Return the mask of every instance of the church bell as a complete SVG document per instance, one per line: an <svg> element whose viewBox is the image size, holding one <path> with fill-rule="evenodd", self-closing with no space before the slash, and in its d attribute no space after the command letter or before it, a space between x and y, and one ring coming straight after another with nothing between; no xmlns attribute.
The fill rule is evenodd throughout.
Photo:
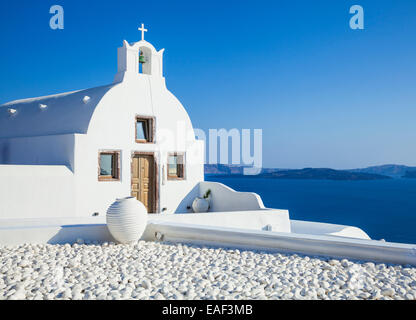
<svg viewBox="0 0 416 320"><path fill-rule="evenodd" d="M147 61L145 61L145 58L142 51L141 53L140 51L139 62L139 63L143 64Z"/></svg>

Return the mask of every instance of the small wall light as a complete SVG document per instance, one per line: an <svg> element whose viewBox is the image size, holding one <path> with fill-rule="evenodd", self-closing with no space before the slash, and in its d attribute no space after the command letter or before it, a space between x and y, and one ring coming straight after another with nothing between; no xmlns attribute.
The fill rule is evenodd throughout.
<svg viewBox="0 0 416 320"><path fill-rule="evenodd" d="M9 108L8 111L8 113L12 116L16 115L17 114L17 110L12 108Z"/></svg>
<svg viewBox="0 0 416 320"><path fill-rule="evenodd" d="M85 96L83 99L84 104L87 104L90 100L91 98L89 96Z"/></svg>

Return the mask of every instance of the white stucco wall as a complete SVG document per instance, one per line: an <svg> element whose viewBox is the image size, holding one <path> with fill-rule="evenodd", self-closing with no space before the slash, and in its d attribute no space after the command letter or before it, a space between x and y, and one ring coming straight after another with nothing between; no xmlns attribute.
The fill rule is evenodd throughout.
<svg viewBox="0 0 416 320"><path fill-rule="evenodd" d="M371 239L362 229L356 227L350 226L341 225L324 223L305 221L291 220L291 228L292 232L300 234L326 235L329 236L338 236L355 238L364 239Z"/></svg>
<svg viewBox="0 0 416 320"><path fill-rule="evenodd" d="M74 165L75 135L73 134L66 134L64 135L34 136L30 137L6 138L0 139L0 164L37 165L61 165L66 166L72 170Z"/></svg>
<svg viewBox="0 0 416 320"><path fill-rule="evenodd" d="M87 135L77 135L76 140L75 167L76 179L83 181L78 191L79 195L78 211L91 214L97 212L104 215L109 205L118 197L124 197L131 194L131 160L133 152L150 152L154 154L157 163L158 197L158 208L160 213L164 209L164 213L172 213L176 211L182 200L198 183L204 179L203 164L204 148L203 141L197 141L194 136L191 122L185 110L176 98L167 90L163 79L153 78L146 75L140 75L117 85L104 96L93 116ZM115 150L121 152L121 162L120 181L99 181L97 176L98 154L100 150ZM155 116L155 143L144 144L135 142L135 116ZM185 168L185 179L171 181L166 178L168 152L184 152L186 161ZM186 132L189 136L181 136L181 130Z"/></svg>
<svg viewBox="0 0 416 320"><path fill-rule="evenodd" d="M36 166L0 165L0 227L1 225L1 219L11 219L37 217L41 218L73 216L75 212L76 200L74 174L65 166Z"/></svg>
<svg viewBox="0 0 416 320"><path fill-rule="evenodd" d="M237 192L234 190L223 184L215 182L208 182L204 181L199 184L199 194L201 197L208 191L206 190L211 190L210 201L210 211L213 212L235 211L246 210L244 211L255 210L260 210L265 208L263 203L261 197L255 193L247 192Z"/></svg>
<svg viewBox="0 0 416 320"><path fill-rule="evenodd" d="M156 234L164 241L201 245L210 245L218 247L229 247L250 250L254 249L270 251L291 253L295 252L303 254L340 258L356 259L368 261L376 261L386 263L392 263L416 265L416 248L414 244L404 244L384 242L374 240L360 239L322 235L305 234L263 231L233 228L195 225L171 222L149 222L144 236L146 240L158 241Z"/></svg>
<svg viewBox="0 0 416 320"><path fill-rule="evenodd" d="M161 223L166 222L181 223L193 225L216 227L223 227L236 228L250 230L263 230L268 229L269 231L282 232L291 232L291 228L289 216L289 212L287 210L267 209L262 210L246 211L216 212L189 214L159 215L148 217L151 219L148 223Z"/></svg>

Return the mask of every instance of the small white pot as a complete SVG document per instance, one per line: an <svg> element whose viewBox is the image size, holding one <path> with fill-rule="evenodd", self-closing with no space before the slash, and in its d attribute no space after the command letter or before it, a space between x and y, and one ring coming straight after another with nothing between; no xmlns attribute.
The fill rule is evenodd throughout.
<svg viewBox="0 0 416 320"><path fill-rule="evenodd" d="M198 197L193 201L192 208L195 213L201 213L208 212L209 208L209 202L208 200L203 198Z"/></svg>
<svg viewBox="0 0 416 320"><path fill-rule="evenodd" d="M124 198L118 199L108 208L106 218L108 228L114 239L121 243L126 244L137 242L141 237L147 225L147 218L148 220L147 210L143 204L134 197L128 197Z"/></svg>

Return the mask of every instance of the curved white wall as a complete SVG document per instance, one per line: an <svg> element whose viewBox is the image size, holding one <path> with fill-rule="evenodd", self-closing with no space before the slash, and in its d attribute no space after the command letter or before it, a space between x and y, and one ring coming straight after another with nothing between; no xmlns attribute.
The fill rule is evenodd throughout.
<svg viewBox="0 0 416 320"><path fill-rule="evenodd" d="M236 211L244 210L244 211L265 209L264 205L260 196L255 193L245 192L237 192L221 183L213 182L208 182L204 181L199 184L199 194L201 197L208 191L206 190L211 190L211 194L210 203L211 204L210 211L213 212Z"/></svg>
<svg viewBox="0 0 416 320"><path fill-rule="evenodd" d="M324 223L314 222L305 221L291 220L291 228L293 233L304 234L320 235L335 236L348 237L362 239L371 239L364 231L359 228L350 226L341 225Z"/></svg>
<svg viewBox="0 0 416 320"><path fill-rule="evenodd" d="M79 133L85 133L87 129L94 111L101 99L115 84L88 89L42 97L13 101L0 106L0 138L32 137L36 136L59 135ZM11 116L8 111L10 107L17 111L15 115ZM89 97L88 103L84 102L85 95ZM45 105L47 109L41 109L39 105Z"/></svg>
<svg viewBox="0 0 416 320"><path fill-rule="evenodd" d="M87 216L97 212L103 215L110 204L118 197L124 197L131 194L131 157L133 152L149 152L154 153L158 168L157 176L159 193L158 202L159 212L174 213L180 205L182 200L204 177L203 167L204 147L203 141L195 140L192 124L187 113L181 104L166 88L164 78L156 78L146 75L138 75L134 78L130 78L114 87L104 96L94 113L88 131L87 135L76 135L75 169L76 179L79 186L77 191L78 197L77 210L78 214ZM114 150L121 151L121 181L98 181L97 175L98 167L98 154L100 150ZM155 143L143 144L135 142L135 122L136 116L155 116ZM182 152L186 153L185 180L167 180L167 158L169 152Z"/></svg>

